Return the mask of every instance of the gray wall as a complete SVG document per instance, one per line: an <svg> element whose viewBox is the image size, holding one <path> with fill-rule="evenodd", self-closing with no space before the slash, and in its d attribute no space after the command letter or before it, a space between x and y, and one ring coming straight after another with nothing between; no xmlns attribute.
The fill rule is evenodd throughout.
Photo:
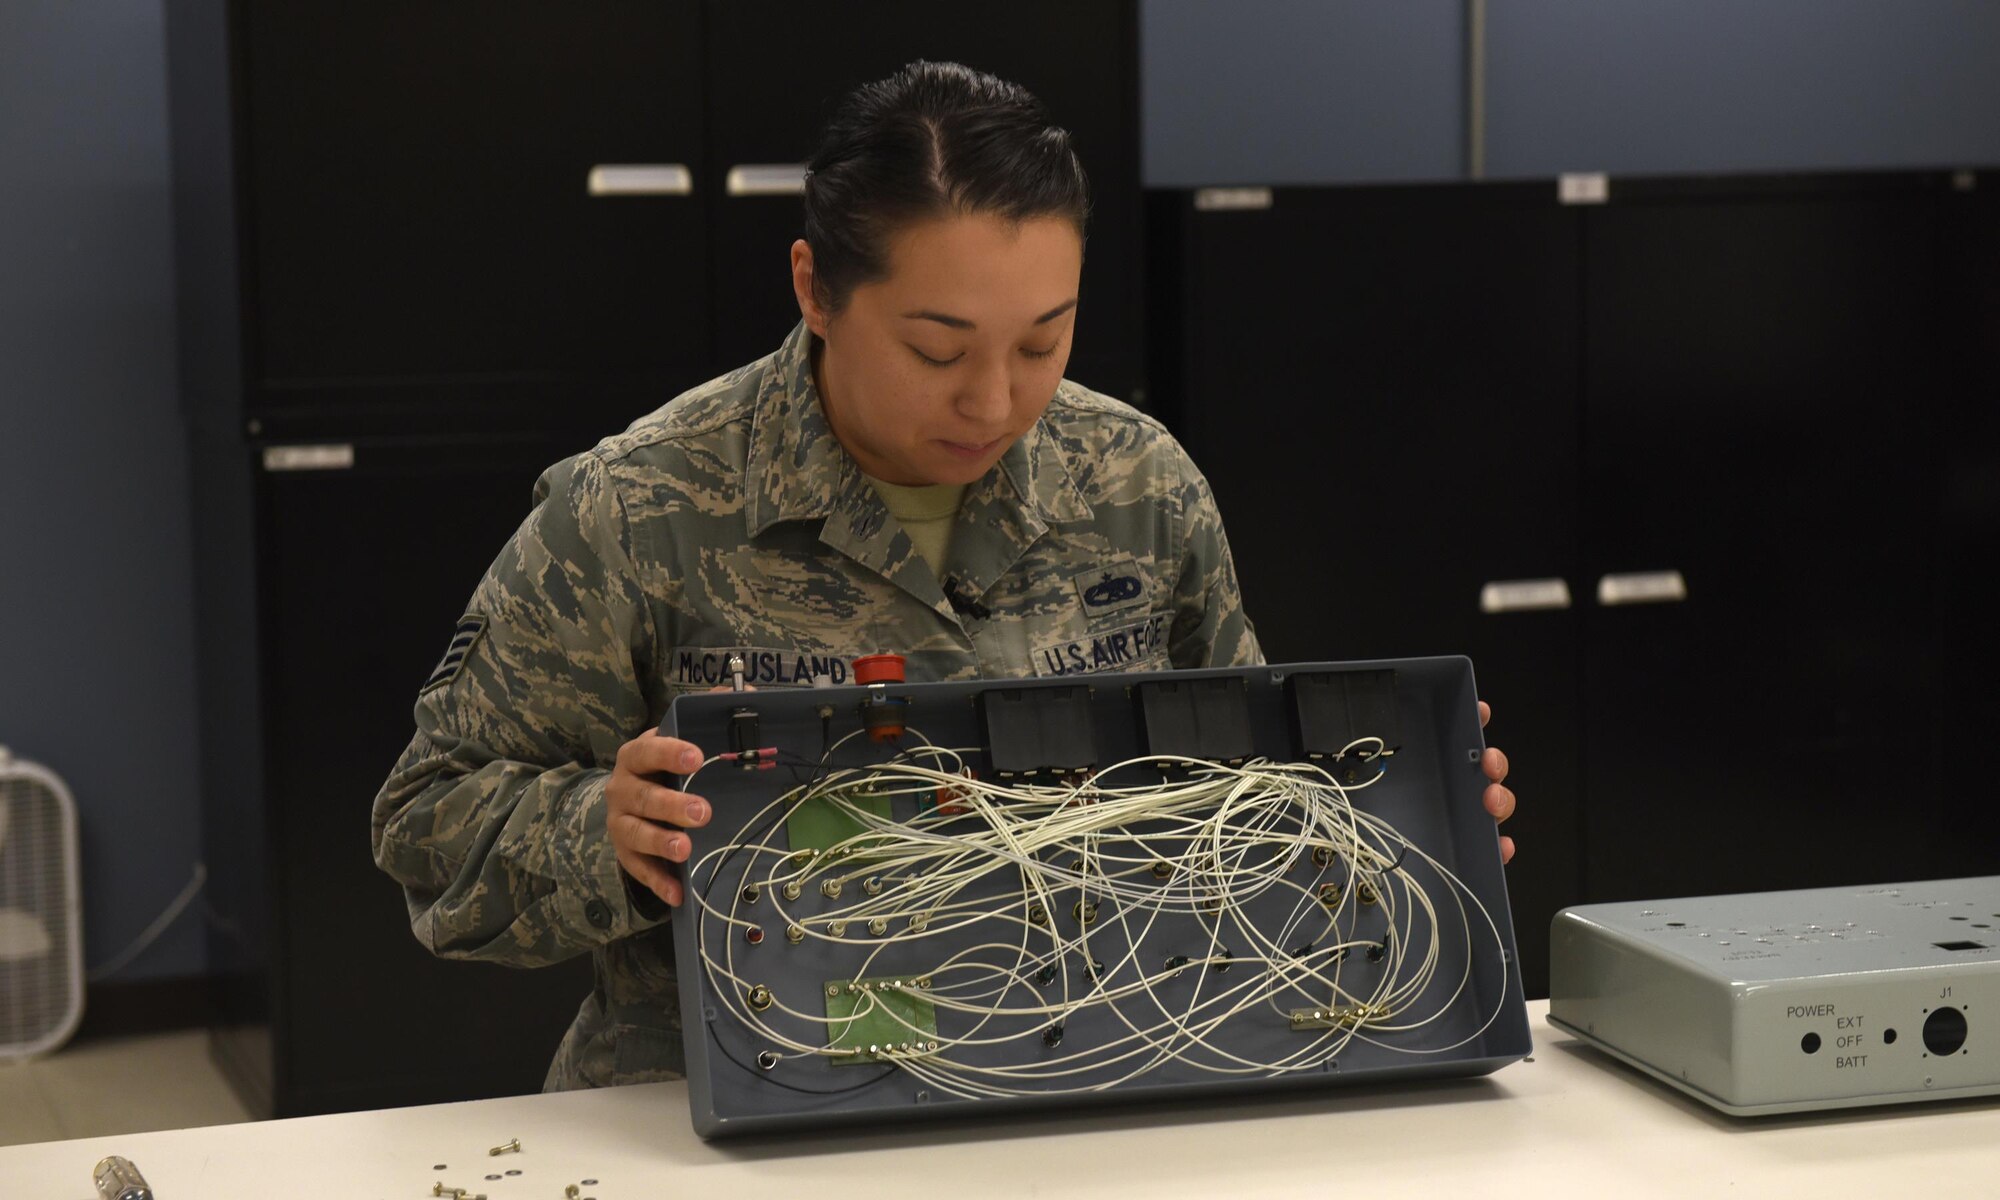
<svg viewBox="0 0 2000 1200"><path fill-rule="evenodd" d="M1141 0L1143 180L1151 186L1194 186L1224 183L1284 184L1373 180L1427 181L1458 178L1463 168L1465 77L1463 0Z"/></svg>
<svg viewBox="0 0 2000 1200"><path fill-rule="evenodd" d="M185 453L177 411L163 32L159 4L129 0L5 0L0 3L0 743L62 774L77 796L82 837L87 961L95 965L121 949L181 890L201 850L195 751L190 521ZM197 975L206 965L198 918L191 913L119 978Z"/></svg>
<svg viewBox="0 0 2000 1200"><path fill-rule="evenodd" d="M1652 174L2000 164L2000 3L1973 0L1488 0L1486 44L1486 177L1546 177L1570 171ZM1143 178L1153 186L1440 180L1466 177L1467 0L1141 0L1144 137Z"/></svg>
<svg viewBox="0 0 2000 1200"><path fill-rule="evenodd" d="M1978 0L1491 0L1488 21L1488 176L1547 176L1562 172L1661 173L1968 166L2000 163L2000 4Z"/></svg>

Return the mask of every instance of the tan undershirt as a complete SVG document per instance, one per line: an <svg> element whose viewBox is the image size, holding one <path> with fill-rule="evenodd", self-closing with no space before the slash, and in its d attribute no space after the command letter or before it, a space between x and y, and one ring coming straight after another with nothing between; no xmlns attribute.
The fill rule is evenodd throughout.
<svg viewBox="0 0 2000 1200"><path fill-rule="evenodd" d="M967 485L937 485L907 486L888 483L870 476L865 476L910 537L916 550L941 578L957 513Z"/></svg>

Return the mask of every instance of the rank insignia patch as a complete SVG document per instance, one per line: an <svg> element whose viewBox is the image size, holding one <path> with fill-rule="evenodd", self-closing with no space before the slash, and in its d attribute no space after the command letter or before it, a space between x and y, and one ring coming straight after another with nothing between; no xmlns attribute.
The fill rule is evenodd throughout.
<svg viewBox="0 0 2000 1200"><path fill-rule="evenodd" d="M449 683L462 671L466 657L487 628L488 620L484 615L466 614L459 622L445 654L429 678L420 690L421 694Z"/></svg>

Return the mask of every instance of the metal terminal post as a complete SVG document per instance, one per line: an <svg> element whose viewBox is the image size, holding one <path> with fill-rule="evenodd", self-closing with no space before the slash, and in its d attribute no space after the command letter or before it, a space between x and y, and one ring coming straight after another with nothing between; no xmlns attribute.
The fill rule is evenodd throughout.
<svg viewBox="0 0 2000 1200"><path fill-rule="evenodd" d="M153 1192L132 1161L120 1156L107 1156L96 1165L93 1172L93 1180L99 1196L105 1200L152 1200ZM0 752L0 758L4 758L4 752Z"/></svg>
<svg viewBox="0 0 2000 1200"><path fill-rule="evenodd" d="M515 1138L505 1144L491 1148L489 1152L490 1157L512 1152L519 1152L521 1148L519 1139Z"/></svg>
<svg viewBox="0 0 2000 1200"><path fill-rule="evenodd" d="M1353 1028L1390 1015L1387 1006L1359 1003L1353 1005L1328 1007L1319 1009L1295 1009L1290 1012L1290 1025L1293 1030L1309 1030Z"/></svg>

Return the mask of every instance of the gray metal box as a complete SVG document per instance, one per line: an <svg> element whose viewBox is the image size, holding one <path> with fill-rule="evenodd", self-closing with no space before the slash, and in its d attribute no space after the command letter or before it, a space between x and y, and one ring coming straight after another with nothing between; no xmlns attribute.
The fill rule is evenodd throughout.
<svg viewBox="0 0 2000 1200"><path fill-rule="evenodd" d="M1563 910L1552 922L1550 1021L1621 1060L1725 1112L1743 1116L2000 1093L2000 876L1858 888L1836 888L1582 906Z"/></svg>

